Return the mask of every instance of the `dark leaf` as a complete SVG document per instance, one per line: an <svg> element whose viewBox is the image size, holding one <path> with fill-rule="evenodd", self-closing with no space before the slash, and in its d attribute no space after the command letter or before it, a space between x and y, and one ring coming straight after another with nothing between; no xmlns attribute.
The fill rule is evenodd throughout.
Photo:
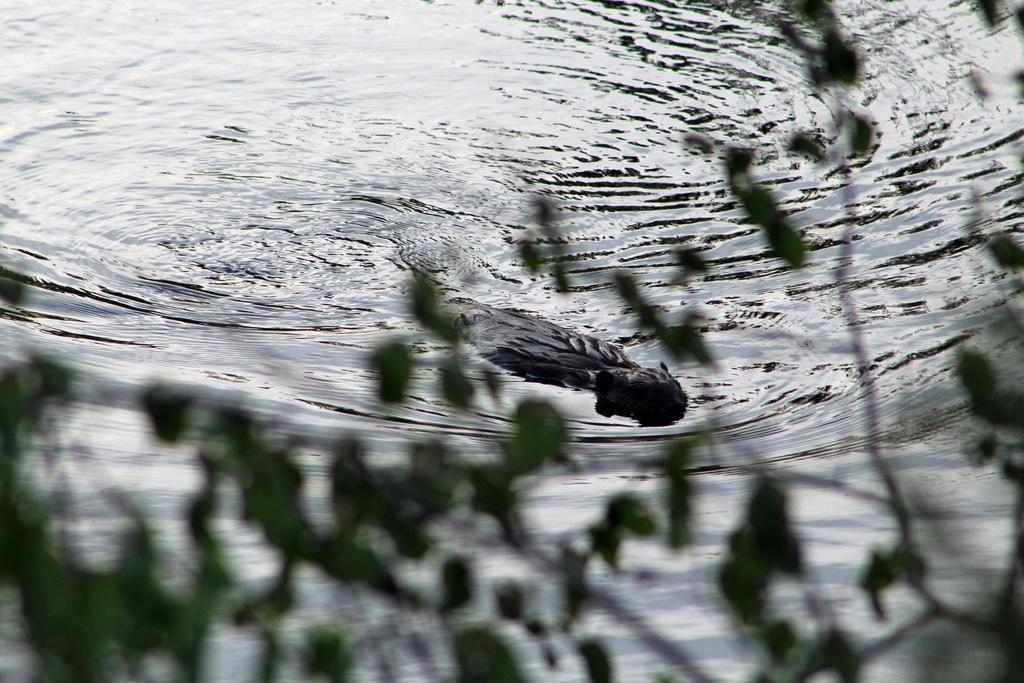
<svg viewBox="0 0 1024 683"><path fill-rule="evenodd" d="M469 565L462 557L453 557L446 560L442 568L442 579L443 589L442 610L450 611L466 605L472 597L473 589L473 578Z"/></svg>
<svg viewBox="0 0 1024 683"><path fill-rule="evenodd" d="M417 277L413 280L411 291L413 314L424 327L438 335L442 339L451 343L457 343L460 338L460 332L452 317L442 310L435 288L425 277Z"/></svg>
<svg viewBox="0 0 1024 683"><path fill-rule="evenodd" d="M737 176L747 174L751 165L753 160L753 156L750 150L735 148L729 148L726 155L726 165L728 176L733 179Z"/></svg>
<svg viewBox="0 0 1024 683"><path fill-rule="evenodd" d="M998 19L998 14L996 0L977 0L977 3L988 26L994 27Z"/></svg>
<svg viewBox="0 0 1024 683"><path fill-rule="evenodd" d="M694 248L682 248L675 251L675 255L677 263L683 271L683 274L687 276L694 273L704 273L708 271L708 266L701 255L699 250Z"/></svg>
<svg viewBox="0 0 1024 683"><path fill-rule="evenodd" d="M702 135L696 134L687 134L683 139L684 144L696 149L702 154L709 155L713 153L715 147L713 142L708 138Z"/></svg>
<svg viewBox="0 0 1024 683"><path fill-rule="evenodd" d="M479 627L461 631L454 639L455 658L458 672L457 683L521 683L525 681L519 669L519 665L511 651L500 638L485 628Z"/></svg>
<svg viewBox="0 0 1024 683"><path fill-rule="evenodd" d="M668 521L668 545L675 550L681 548L689 541L691 510L692 506L691 489L688 473L690 454L690 445L685 442L677 442L671 446L664 462L664 472L667 483L666 502Z"/></svg>
<svg viewBox="0 0 1024 683"><path fill-rule="evenodd" d="M511 582L507 582L502 584L495 589L495 596L499 612L503 618L511 620L519 620L523 618L523 602L524 602L522 590L519 584Z"/></svg>
<svg viewBox="0 0 1024 683"><path fill-rule="evenodd" d="M780 217L778 221L767 228L767 237L775 255L781 258L794 268L799 268L804 264L806 255L806 248L798 231L793 228L784 220Z"/></svg>
<svg viewBox="0 0 1024 683"><path fill-rule="evenodd" d="M795 649L798 643L796 634L790 623L784 619L767 623L761 631L761 638L769 654L775 662L781 663L785 661Z"/></svg>
<svg viewBox="0 0 1024 683"><path fill-rule="evenodd" d="M529 473L547 462L566 462L564 447L567 435L563 420L554 407L543 401L528 400L521 403L517 408L514 420L514 431L511 439L505 442L506 461L510 472L517 475Z"/></svg>
<svg viewBox="0 0 1024 683"><path fill-rule="evenodd" d="M752 539L760 554L771 566L786 573L800 573L802 566L800 548L790 525L785 494L777 483L764 476L759 481L750 502L747 520L752 533Z"/></svg>
<svg viewBox="0 0 1024 683"><path fill-rule="evenodd" d="M656 532L657 528L656 522L644 503L633 496L626 494L621 494L609 501L606 514L606 521L609 527L613 529L623 527L634 535L644 537L652 535Z"/></svg>
<svg viewBox="0 0 1024 683"><path fill-rule="evenodd" d="M541 255L535 242L531 240L524 240L519 242L519 255L524 265L531 273L536 274L540 272L542 261Z"/></svg>
<svg viewBox="0 0 1024 683"><path fill-rule="evenodd" d="M27 293L27 287L23 282L0 275L0 298L12 305L20 305L24 300Z"/></svg>
<svg viewBox="0 0 1024 683"><path fill-rule="evenodd" d="M811 669L816 670L834 671L843 683L856 683L860 667L860 658L843 633L837 629L832 629L818 646L811 658Z"/></svg>
<svg viewBox="0 0 1024 683"><path fill-rule="evenodd" d="M543 227L551 227L558 219L557 212L557 208L551 200L545 197L539 196L534 198L534 217L537 224Z"/></svg>
<svg viewBox="0 0 1024 683"><path fill-rule="evenodd" d="M852 84L857 80L859 68L858 58L856 53L843 39L835 29L829 29L825 34L823 50L824 65L827 73L831 78L841 83Z"/></svg>
<svg viewBox="0 0 1024 683"><path fill-rule="evenodd" d="M378 395L381 400L387 402L400 402L404 397L411 377L412 367L412 359L409 350L403 343L396 341L391 341L376 349L372 356L372 364L378 375Z"/></svg>
<svg viewBox="0 0 1024 683"><path fill-rule="evenodd" d="M333 683L342 683L346 681L350 663L348 651L344 640L336 630L329 628L323 627L315 630L308 634L306 652L306 668L309 673L324 676Z"/></svg>
<svg viewBox="0 0 1024 683"><path fill-rule="evenodd" d="M810 158L815 162L821 162L824 157L824 150L820 144L808 135L803 133L799 133L791 136L787 149L792 152L803 154Z"/></svg>
<svg viewBox="0 0 1024 683"><path fill-rule="evenodd" d="M852 153L857 156L862 156L870 150L873 139L873 126L868 120L858 115L850 114L850 120L852 125L852 129L850 135L850 145Z"/></svg>
<svg viewBox="0 0 1024 683"><path fill-rule="evenodd" d="M992 424L1001 424L1006 422L1010 419L1005 408L997 397L994 373L987 359L980 353L970 350L966 350L961 353L958 365L958 372L962 383L967 391L974 413Z"/></svg>
<svg viewBox="0 0 1024 683"><path fill-rule="evenodd" d="M581 642L578 646L579 652L585 663L589 678L594 683L609 683L613 680L612 663L603 646L595 638Z"/></svg>
<svg viewBox="0 0 1024 683"><path fill-rule="evenodd" d="M474 394L474 387L465 375L457 356L452 354L441 368L441 384L444 397L451 405L464 409L469 406Z"/></svg>
<svg viewBox="0 0 1024 683"><path fill-rule="evenodd" d="M182 435L187 425L188 412L191 402L187 397L169 388L157 385L147 389L142 398L145 410L150 419L153 430L160 439L172 443L177 441Z"/></svg>
<svg viewBox="0 0 1024 683"><path fill-rule="evenodd" d="M1011 270L1016 270L1024 266L1024 250L1013 240L1006 234L999 234L991 239L989 243L989 247L998 264L1004 268Z"/></svg>

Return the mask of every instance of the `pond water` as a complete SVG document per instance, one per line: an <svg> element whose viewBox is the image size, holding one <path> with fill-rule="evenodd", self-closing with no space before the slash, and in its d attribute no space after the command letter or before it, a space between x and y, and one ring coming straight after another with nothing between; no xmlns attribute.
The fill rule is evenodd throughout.
<svg viewBox="0 0 1024 683"><path fill-rule="evenodd" d="M464 449L488 448L506 426L505 409L523 396L542 395L567 414L584 471L539 481L533 514L540 532L555 536L590 520L610 491L657 492L659 482L636 478L637 464L673 439L715 424L720 437L701 477L698 544L680 558L642 549L635 554L645 580L628 589L631 605L695 651L700 662L727 680L750 673L714 596L712 570L748 482L738 465L760 463L875 486L864 452L864 387L858 378L835 282L847 198L841 174L786 151L789 135L805 129L832 140L838 107L809 88L804 64L777 32L785 3L691 2L418 3L398 0L223 3L7 0L0 34L6 87L0 95L0 212L4 263L35 278L28 304L0 317L5 357L33 347L72 363L102 391L160 377L238 400L309 434L354 430L384 453L413 436L445 436ZM1024 126L1012 76L1021 45L1010 24L991 34L967 3L936 0L916 4L858 2L842 6L848 28L866 59L866 72L850 103L876 122L876 143L852 176L857 218L853 290L877 384L887 457L951 509L967 514L965 535L986 538L977 563L996 556L1005 495L987 471L970 469L963 456L965 411L951 378L956 353L965 343L992 349L1002 342L991 328L1003 290L984 248L967 230L980 200L988 225L1016 231L1022 223L1019 156ZM615 270L626 269L664 311L703 313L716 367L670 366L691 396L691 413L678 425L640 429L627 419L597 416L590 394L508 380L501 406L484 401L467 415L445 408L425 380L401 410L377 402L366 354L388 335L415 335L404 292L413 269L431 272L449 293L525 310L559 324L618 342L644 366L668 359L654 340L638 333L610 283ZM891 527L876 509L837 493L810 489L798 492L797 509L818 575L834 596L837 612L867 625L869 610L854 588L867 548L890 539ZM191 462L163 456L132 411L97 405L81 418L85 467L108 473L174 515L193 482ZM810 247L808 267L792 273L774 259L727 189L721 161L682 144L690 134L755 150L757 175L776 192ZM565 296L523 270L516 256L538 194L559 205L573 286ZM665 667L610 618L595 616L588 626L610 642L626 680L645 680ZM711 267L707 275L676 285L673 248L697 247ZM442 351L422 343L425 378ZM580 671L568 665L541 678L575 680ZM972 73L990 94L980 98Z"/></svg>

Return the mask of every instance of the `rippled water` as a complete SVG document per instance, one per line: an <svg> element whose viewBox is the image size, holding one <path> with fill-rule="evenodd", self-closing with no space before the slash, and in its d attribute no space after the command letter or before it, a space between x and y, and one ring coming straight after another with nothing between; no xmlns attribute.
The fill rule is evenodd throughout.
<svg viewBox="0 0 1024 683"><path fill-rule="evenodd" d="M658 443L715 422L721 431L714 472L705 476L707 545L680 565L653 557L666 580L637 598L639 608L682 636L706 634L706 661L732 661L723 621L703 622L710 597L692 588L696 613L668 607L660 594L705 574L714 539L729 524L743 480L729 472L734 462L786 462L868 483L872 478L861 457L863 389L857 378L834 281L844 217L840 174L785 151L790 133L809 129L827 140L835 136L834 104L810 93L803 64L777 33L781 5L720 2L409 3L403 2L231 3L5 2L0 65L7 86L0 95L0 213L5 263L31 274L36 285L26 310L2 312L5 355L25 344L62 357L108 384L160 376L243 397L252 405L314 430L356 429L384 450L409 434L448 435L469 446L491 442L504 425L501 407L486 403L466 417L441 406L426 382L404 409L383 408L375 401L365 355L384 335L414 333L403 291L412 269L431 271L447 291L498 306L514 305L560 324L623 343L632 357L648 366L665 358L655 342L637 333L609 283L614 270L627 269L643 284L646 296L669 311L700 310L717 368L672 367L695 401L691 414L676 426L645 429L594 414L591 395L508 380L506 402L538 392L565 410L592 474L542 482L537 497L539 523L552 535L588 517L605 492L627 486L652 491L654 485L630 480L632 458L651 454ZM853 288L877 377L888 450L943 481L982 483L959 459L963 411L949 385L951 359L965 342L980 343L1001 292L983 248L966 230L978 194L991 223L1016 232L1021 224L1019 143L1024 127L1010 77L1020 46L1010 27L992 36L963 2L857 3L842 8L868 65L852 103L876 121L877 143L853 176L858 221ZM726 189L721 162L682 144L690 133L755 150L759 177L772 186L811 247L810 265L795 274L780 267ZM872 510L812 497L800 507L825 560L824 579L839 585L857 573L867 543L886 537ZM529 224L530 199L540 193L560 205L574 287L564 297L519 267L515 244ZM190 465L144 462L149 443L135 420L124 418L92 455L175 504ZM699 248L712 270L684 286L675 285L672 250L680 244ZM615 646L632 672L652 669L623 636ZM983 101L967 76L979 73L991 94ZM422 345L427 366L442 356Z"/></svg>

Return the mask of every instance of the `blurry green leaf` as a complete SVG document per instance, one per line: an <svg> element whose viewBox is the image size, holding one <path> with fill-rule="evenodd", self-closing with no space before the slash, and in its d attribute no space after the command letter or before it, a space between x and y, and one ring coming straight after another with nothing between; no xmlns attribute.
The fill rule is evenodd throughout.
<svg viewBox="0 0 1024 683"><path fill-rule="evenodd" d="M798 643L796 633L789 622L784 620L771 621L764 626L760 633L761 639L774 662L783 663L795 649Z"/></svg>
<svg viewBox="0 0 1024 683"><path fill-rule="evenodd" d="M824 150L820 144L808 135L803 133L797 133L790 138L787 148L789 151L799 153L807 156L817 163L822 161L824 157Z"/></svg>
<svg viewBox="0 0 1024 683"><path fill-rule="evenodd" d="M742 175L747 173L753 161L753 156L750 150L735 148L728 148L726 155L726 166L728 175L732 180L737 176Z"/></svg>
<svg viewBox="0 0 1024 683"><path fill-rule="evenodd" d="M155 385L146 390L142 398L144 407L150 419L153 430L160 439L172 443L178 441L187 426L188 413L191 402L187 397L175 391L163 386Z"/></svg>
<svg viewBox="0 0 1024 683"><path fill-rule="evenodd" d="M868 120L858 115L850 114L850 120L853 127L850 134L850 145L852 153L857 156L861 156L867 153L871 148L873 137L873 126Z"/></svg>
<svg viewBox="0 0 1024 683"><path fill-rule="evenodd" d="M823 54L825 70L832 79L845 84L852 84L856 82L858 76L859 66L857 54L844 40L834 28L830 28L826 33L824 39Z"/></svg>
<svg viewBox="0 0 1024 683"><path fill-rule="evenodd" d="M635 535L643 537L653 535L657 529L656 522L645 504L635 497L628 494L620 494L609 501L606 514L606 520L610 528L616 528L621 526Z"/></svg>
<svg viewBox="0 0 1024 683"><path fill-rule="evenodd" d="M818 646L811 657L810 669L816 670L834 671L843 683L856 683L859 674L860 662L858 654L841 631L837 629L832 629Z"/></svg>
<svg viewBox="0 0 1024 683"><path fill-rule="evenodd" d="M719 572L718 581L720 591L741 622L748 624L760 623L764 606L764 593L769 581L770 568L763 562L748 530L743 529L734 533L730 538L730 553Z"/></svg>
<svg viewBox="0 0 1024 683"><path fill-rule="evenodd" d="M556 283L556 291L562 293L566 293L570 291L571 287L568 271L564 262L558 261L552 266L552 274Z"/></svg>
<svg viewBox="0 0 1024 683"><path fill-rule="evenodd" d="M612 663L603 646L596 639L590 639L579 643L578 650L585 663L589 679L594 683L609 683L613 680Z"/></svg>
<svg viewBox="0 0 1024 683"><path fill-rule="evenodd" d="M988 462L994 458L998 448L998 441L995 434L990 433L980 438L975 449L980 463Z"/></svg>
<svg viewBox="0 0 1024 683"><path fill-rule="evenodd" d="M563 587L565 603L565 617L570 623L579 617L589 598L589 592L586 581L586 572L589 556L567 547L563 547L560 559L563 575Z"/></svg>
<svg viewBox="0 0 1024 683"><path fill-rule="evenodd" d="M589 528L592 553L597 554L611 567L617 568L618 553L621 543L621 534L618 529L610 526L605 520Z"/></svg>
<svg viewBox="0 0 1024 683"><path fill-rule="evenodd" d="M525 680L520 672L518 663L511 651L500 638L484 627L465 629L454 638L455 658L458 670L457 683L524 683Z"/></svg>
<svg viewBox="0 0 1024 683"><path fill-rule="evenodd" d="M475 510L492 516L501 526L507 538L513 538L517 535L516 520L518 496L504 468L489 467L485 466L470 471L470 479L473 489L472 503Z"/></svg>
<svg viewBox="0 0 1024 683"><path fill-rule="evenodd" d="M441 368L441 384L444 397L453 406L464 409L469 406L474 394L474 387L464 373L460 362L457 356L452 354Z"/></svg>
<svg viewBox="0 0 1024 683"><path fill-rule="evenodd" d="M680 248L675 251L676 262L683 271L683 275L689 275L695 273L706 273L709 268L701 255L699 250L694 248Z"/></svg>
<svg viewBox="0 0 1024 683"><path fill-rule="evenodd" d="M750 500L747 520L752 533L752 539L760 554L771 566L787 573L800 573L802 566L800 548L790 525L785 494L776 482L766 477L761 477Z"/></svg>
<svg viewBox="0 0 1024 683"><path fill-rule="evenodd" d="M690 312L679 326L656 328L658 338L675 357L681 360L693 360L703 365L713 365L713 359L700 331L700 326L703 320L699 314Z"/></svg>
<svg viewBox="0 0 1024 683"><path fill-rule="evenodd" d="M991 239L988 246L999 265L1009 270L1016 270L1024 266L1024 249L1022 249L1007 234L999 234Z"/></svg>
<svg viewBox="0 0 1024 683"><path fill-rule="evenodd" d="M962 383L967 391L974 413L992 424L1001 424L1007 422L1009 418L1005 409L997 397L996 392L995 375L987 359L980 353L966 349L960 355L958 371Z"/></svg>
<svg viewBox="0 0 1024 683"><path fill-rule="evenodd" d="M687 134L683 139L684 144L688 146L697 149L701 154L709 155L713 153L715 148L714 144L710 139L705 136L697 134Z"/></svg>
<svg viewBox="0 0 1024 683"><path fill-rule="evenodd" d="M996 0L976 0L979 8L988 26L994 27L998 19L998 14Z"/></svg>
<svg viewBox="0 0 1024 683"><path fill-rule="evenodd" d="M557 220L557 208L551 200L542 196L534 196L534 218L537 224L543 227L552 226Z"/></svg>
<svg viewBox="0 0 1024 683"><path fill-rule="evenodd" d="M495 588L495 596L499 613L503 618L511 620L519 620L523 618L523 606L524 600L522 590L518 583L506 582Z"/></svg>
<svg viewBox="0 0 1024 683"><path fill-rule="evenodd" d="M443 589L442 610L450 611L466 605L472 597L473 591L473 578L469 565L462 557L452 557L446 560L442 568L442 581Z"/></svg>
<svg viewBox="0 0 1024 683"><path fill-rule="evenodd" d="M903 576L906 569L905 555L901 552L896 551L889 553L873 549L868 565L862 573L860 583L861 587L868 593L873 608L879 619L886 619L884 606L881 600L881 593Z"/></svg>
<svg viewBox="0 0 1024 683"><path fill-rule="evenodd" d="M802 0L799 6L802 14L807 18L812 20L817 19L828 5L828 0Z"/></svg>
<svg viewBox="0 0 1024 683"><path fill-rule="evenodd" d="M36 394L41 397L60 396L66 395L70 389L73 373L63 365L42 356L34 356L31 363Z"/></svg>
<svg viewBox="0 0 1024 683"><path fill-rule="evenodd" d="M668 531L668 544L673 549L678 549L684 546L689 539L691 508L692 508L691 489L688 473L690 446L688 442L676 442L670 447L664 462L664 472L667 483L666 505L669 524Z"/></svg>
<svg viewBox="0 0 1024 683"><path fill-rule="evenodd" d="M806 249L799 232L794 229L784 220L780 217L778 221L767 227L767 237L775 255L781 258L794 268L799 268L805 263Z"/></svg>
<svg viewBox="0 0 1024 683"><path fill-rule="evenodd" d="M322 627L311 631L307 637L306 660L306 667L309 674L322 675L334 683L342 683L347 680L350 663L349 654L344 640L338 632L332 628Z"/></svg>
<svg viewBox="0 0 1024 683"><path fill-rule="evenodd" d="M460 332L453 318L442 310L439 298L434 286L424 277L416 276L413 281L411 287L411 293L413 314L425 328L435 333L442 339L450 343L457 343L460 339Z"/></svg>
<svg viewBox="0 0 1024 683"><path fill-rule="evenodd" d="M375 350L371 358L372 364L378 375L378 393L381 400L387 402L398 402L403 400L410 380L412 368L412 359L408 348L400 342L393 341L385 344Z"/></svg>
<svg viewBox="0 0 1024 683"><path fill-rule="evenodd" d="M619 296L626 303L633 307L640 307L643 303L641 299L637 285L632 276L623 271L616 271L614 274L614 283Z"/></svg>
<svg viewBox="0 0 1024 683"><path fill-rule="evenodd" d="M27 292L27 288L24 283L4 276L0 276L0 298L12 305L20 305L25 299Z"/></svg>
<svg viewBox="0 0 1024 683"><path fill-rule="evenodd" d="M542 262L542 258L535 242L529 239L519 241L519 256L527 270L535 275L540 272Z"/></svg>
<svg viewBox="0 0 1024 683"><path fill-rule="evenodd" d="M504 443L507 464L510 472L516 475L526 474L538 468L546 462L567 462L564 446L568 436L562 418L552 405L544 401L529 400L521 402L515 411L513 436Z"/></svg>

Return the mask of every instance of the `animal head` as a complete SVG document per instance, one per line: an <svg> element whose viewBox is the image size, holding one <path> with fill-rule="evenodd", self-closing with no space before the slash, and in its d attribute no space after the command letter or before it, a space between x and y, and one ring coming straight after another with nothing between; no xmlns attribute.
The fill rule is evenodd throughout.
<svg viewBox="0 0 1024 683"><path fill-rule="evenodd" d="M659 368L615 368L598 372L595 378L595 389L598 399L595 407L598 413L605 416L619 415L635 419L643 426L658 426L672 424L684 416L687 406L687 397L680 385L669 373L666 365L662 362Z"/></svg>

